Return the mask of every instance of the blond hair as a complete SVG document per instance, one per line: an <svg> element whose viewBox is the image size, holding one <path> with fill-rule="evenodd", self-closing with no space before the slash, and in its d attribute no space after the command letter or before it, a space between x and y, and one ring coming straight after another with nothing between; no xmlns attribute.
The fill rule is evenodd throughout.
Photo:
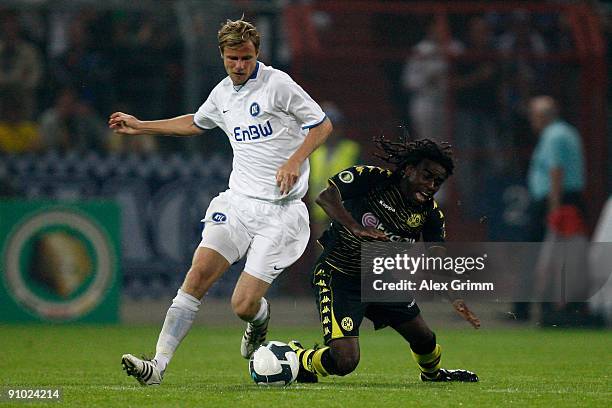
<svg viewBox="0 0 612 408"><path fill-rule="evenodd" d="M254 45L256 52L259 52L260 36L254 25L249 22L245 21L241 17L241 19L234 21L228 19L221 27L221 28L218 32L218 44L222 55L225 47L234 48L238 47L250 40Z"/></svg>

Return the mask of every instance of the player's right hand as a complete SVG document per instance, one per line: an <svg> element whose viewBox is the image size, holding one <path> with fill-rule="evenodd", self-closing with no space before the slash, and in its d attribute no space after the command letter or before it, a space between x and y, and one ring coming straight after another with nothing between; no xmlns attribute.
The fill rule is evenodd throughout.
<svg viewBox="0 0 612 408"><path fill-rule="evenodd" d="M109 128L117 133L122 134L127 134L132 135L141 133L139 130L140 120L133 116L122 112L114 112L110 117L108 122Z"/></svg>
<svg viewBox="0 0 612 408"><path fill-rule="evenodd" d="M455 299L452 303L453 307L458 314L468 322L476 329L480 328L481 323L479 318L473 313L465 303L463 299Z"/></svg>
<svg viewBox="0 0 612 408"><path fill-rule="evenodd" d="M365 227L358 225L350 229L352 234L359 238L370 238L381 241L388 241L389 239L383 232L375 228L371 227Z"/></svg>

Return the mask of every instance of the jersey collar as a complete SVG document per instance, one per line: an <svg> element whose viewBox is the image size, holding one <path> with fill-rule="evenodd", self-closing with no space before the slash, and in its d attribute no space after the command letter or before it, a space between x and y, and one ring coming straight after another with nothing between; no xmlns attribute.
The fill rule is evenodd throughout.
<svg viewBox="0 0 612 408"><path fill-rule="evenodd" d="M260 64L259 60L258 62L257 60L256 67L251 75L248 79L247 82L252 79L256 79L257 77Z"/></svg>
<svg viewBox="0 0 612 408"><path fill-rule="evenodd" d="M238 92L251 80L253 80L257 78L259 68L261 63L258 60L256 63L256 67L251 75L243 84L236 86L232 85L234 91ZM230 82L231 84L231 79Z"/></svg>

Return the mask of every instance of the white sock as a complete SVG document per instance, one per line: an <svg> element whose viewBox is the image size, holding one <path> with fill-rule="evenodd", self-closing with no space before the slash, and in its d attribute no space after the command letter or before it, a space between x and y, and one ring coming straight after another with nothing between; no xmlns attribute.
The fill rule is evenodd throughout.
<svg viewBox="0 0 612 408"><path fill-rule="evenodd" d="M250 322L251 323L255 326L257 326L261 325L265 322L268 317L268 303L267 301L263 296L260 301L260 308L259 310L254 317Z"/></svg>
<svg viewBox="0 0 612 408"><path fill-rule="evenodd" d="M161 373L165 371L166 367L179 345L190 329L195 318L197 312L201 303L198 299L180 289L179 288L177 295L173 300L173 302L168 311L157 343L155 359L158 367Z"/></svg>

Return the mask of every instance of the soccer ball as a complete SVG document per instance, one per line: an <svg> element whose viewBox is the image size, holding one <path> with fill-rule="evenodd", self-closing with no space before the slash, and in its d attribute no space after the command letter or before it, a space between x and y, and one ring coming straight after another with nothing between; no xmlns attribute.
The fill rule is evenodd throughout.
<svg viewBox="0 0 612 408"><path fill-rule="evenodd" d="M270 386L287 386L294 382L298 374L299 368L299 363L297 355L287 344L277 341L269 341L261 345L254 353L249 362L249 373L256 384Z"/></svg>

